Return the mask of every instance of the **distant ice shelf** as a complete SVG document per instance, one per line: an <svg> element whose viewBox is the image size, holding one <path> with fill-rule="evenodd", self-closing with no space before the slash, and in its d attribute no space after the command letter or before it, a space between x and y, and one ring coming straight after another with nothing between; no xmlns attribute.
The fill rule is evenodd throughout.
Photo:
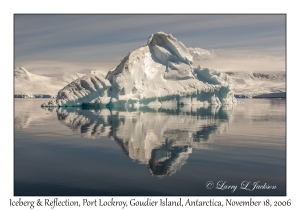
<svg viewBox="0 0 300 210"><path fill-rule="evenodd" d="M234 85L235 98L286 98L286 71L277 71L257 72L253 72L225 72L231 79Z"/></svg>
<svg viewBox="0 0 300 210"><path fill-rule="evenodd" d="M193 57L185 46L170 34L162 32L158 32L149 37L146 45L127 54L118 66L114 67L105 77L100 71L95 71L72 82L59 91L55 100L42 104L43 107L62 106L103 106L122 107L158 106L165 107L183 105L228 104L232 104L236 103L233 90L234 87L228 75L222 73L216 70L212 70L205 68L193 67Z"/></svg>
<svg viewBox="0 0 300 210"><path fill-rule="evenodd" d="M55 98L55 95L43 94L14 94L14 98Z"/></svg>

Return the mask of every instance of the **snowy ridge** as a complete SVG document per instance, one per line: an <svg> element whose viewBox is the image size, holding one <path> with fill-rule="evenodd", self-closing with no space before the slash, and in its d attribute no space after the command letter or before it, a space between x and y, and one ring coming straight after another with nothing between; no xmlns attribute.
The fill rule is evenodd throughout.
<svg viewBox="0 0 300 210"><path fill-rule="evenodd" d="M193 57L185 46L170 34L166 34L161 31L150 36L145 46L127 54L118 66L109 72L105 77L99 73L96 72L76 80L61 90L59 92L56 99L42 105L43 106L80 106L84 105L95 106L124 106L129 107L150 106L176 106L182 104L232 104L236 103L233 91L233 86L227 75L217 71L198 68L193 68Z"/></svg>
<svg viewBox="0 0 300 210"><path fill-rule="evenodd" d="M14 97L17 98L52 98L56 97L58 91L71 82L84 75L79 73L58 76L60 77L51 77L43 76L31 73L23 67L16 67L14 70L14 78L15 82L14 89Z"/></svg>
<svg viewBox="0 0 300 210"><path fill-rule="evenodd" d="M235 96L239 98L240 97L244 98L263 97L286 97L286 71L273 71L271 72L226 72L227 75L229 75L234 85Z"/></svg>
<svg viewBox="0 0 300 210"><path fill-rule="evenodd" d="M77 72L73 74L64 74L60 76L56 77L56 79L64 82L70 83L75 80L84 76L85 76L85 74L77 73Z"/></svg>

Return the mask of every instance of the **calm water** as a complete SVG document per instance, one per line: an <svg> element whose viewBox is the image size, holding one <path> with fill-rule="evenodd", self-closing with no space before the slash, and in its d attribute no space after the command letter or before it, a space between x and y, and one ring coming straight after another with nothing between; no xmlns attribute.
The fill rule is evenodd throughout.
<svg viewBox="0 0 300 210"><path fill-rule="evenodd" d="M217 107L195 107L185 106L175 110L163 109L123 110L112 110L106 109L98 110L73 108L63 109L44 109L39 106L49 99L15 99L14 170L14 196L25 195L116 195L220 195L286 195L286 99L239 99L243 103L235 106ZM239 189L242 185L246 189Z"/></svg>

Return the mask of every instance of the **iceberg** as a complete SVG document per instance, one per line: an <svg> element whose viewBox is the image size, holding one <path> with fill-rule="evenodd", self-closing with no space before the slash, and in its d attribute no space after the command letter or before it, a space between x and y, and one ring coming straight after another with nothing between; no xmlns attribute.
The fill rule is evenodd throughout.
<svg viewBox="0 0 300 210"><path fill-rule="evenodd" d="M42 104L42 107L68 107L72 106L123 107L158 106L165 107L183 105L196 105L212 104L216 105L236 103L233 90L233 84L227 75L216 70L204 69L199 67L193 68L193 57L185 46L170 34L162 32L158 32L149 37L146 45L134 51L127 53L119 65L108 72L105 77L100 71L95 71L72 82L59 91L55 100Z"/></svg>

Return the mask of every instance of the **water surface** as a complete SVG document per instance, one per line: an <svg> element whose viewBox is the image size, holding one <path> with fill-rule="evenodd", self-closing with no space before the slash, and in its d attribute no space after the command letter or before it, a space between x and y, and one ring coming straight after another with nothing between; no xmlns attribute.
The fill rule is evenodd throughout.
<svg viewBox="0 0 300 210"><path fill-rule="evenodd" d="M97 196L106 195L112 196L123 195L182 195L286 195L286 99L239 99L244 103L234 106L214 106L202 107L186 106L175 109L142 108L138 110L124 110L65 108L44 109L39 106L49 99L15 99L15 110L14 121L15 125L14 146L14 196L27 195L67 195ZM252 190L238 189L234 191L225 188L229 186L240 186L245 180L249 184L248 189L253 189L254 181L261 185L276 187L276 189L256 189ZM211 190L207 184L210 181L215 183Z"/></svg>

